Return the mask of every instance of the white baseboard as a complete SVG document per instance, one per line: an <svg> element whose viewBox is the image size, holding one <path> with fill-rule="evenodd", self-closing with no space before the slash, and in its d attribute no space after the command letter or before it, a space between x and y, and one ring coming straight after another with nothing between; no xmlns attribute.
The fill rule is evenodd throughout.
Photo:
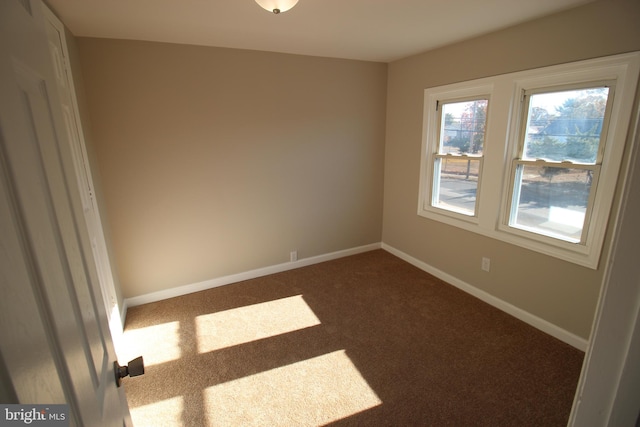
<svg viewBox="0 0 640 427"><path fill-rule="evenodd" d="M288 262L231 275L208 280L201 282L182 286L125 299L123 306L123 324L125 317L127 308L188 294L221 286L286 271L311 265L344 257L382 248L381 242L348 249L326 254L307 258L303 258L293 262Z"/></svg>
<svg viewBox="0 0 640 427"><path fill-rule="evenodd" d="M428 273L474 296L479 299L552 336L582 351L586 351L588 344L587 340L578 336L534 315L498 298L459 279L432 266L382 242L382 249L402 259Z"/></svg>

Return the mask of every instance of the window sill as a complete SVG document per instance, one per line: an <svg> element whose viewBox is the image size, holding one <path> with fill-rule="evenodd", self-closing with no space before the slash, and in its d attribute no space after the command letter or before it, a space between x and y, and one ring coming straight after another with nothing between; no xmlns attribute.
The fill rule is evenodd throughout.
<svg viewBox="0 0 640 427"><path fill-rule="evenodd" d="M586 267L597 270L600 250L590 250L584 245L563 241L529 232L504 225L500 225L495 228L483 228L478 217L466 217L460 214L460 218L421 209L417 214L421 217L442 223L461 229L537 252Z"/></svg>

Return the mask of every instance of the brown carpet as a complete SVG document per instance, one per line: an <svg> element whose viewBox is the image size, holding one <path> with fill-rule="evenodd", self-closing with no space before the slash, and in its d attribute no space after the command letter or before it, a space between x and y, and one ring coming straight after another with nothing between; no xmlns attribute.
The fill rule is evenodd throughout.
<svg viewBox="0 0 640 427"><path fill-rule="evenodd" d="M143 354L147 366L145 376L123 380L135 426L392 426L566 426L584 354L383 251L379 250L128 309L125 333L127 355L120 355L121 362Z"/></svg>

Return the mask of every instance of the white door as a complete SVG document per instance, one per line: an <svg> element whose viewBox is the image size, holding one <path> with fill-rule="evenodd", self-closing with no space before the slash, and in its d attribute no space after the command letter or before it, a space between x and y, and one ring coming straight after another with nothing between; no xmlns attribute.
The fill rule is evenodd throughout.
<svg viewBox="0 0 640 427"><path fill-rule="evenodd" d="M116 387L113 365L116 358L108 327L89 237L84 221L82 204L76 181L71 151L69 146L47 45L45 23L39 0L1 0L0 5L0 287L0 360L4 381L2 393L19 403L69 403L72 426L115 426L132 425L123 389Z"/></svg>
<svg viewBox="0 0 640 427"><path fill-rule="evenodd" d="M94 259L106 309L107 318L116 348L123 332L122 324L108 252L94 189L83 133L77 101L63 23L44 5L44 15L49 47L66 131L69 141L86 224Z"/></svg>

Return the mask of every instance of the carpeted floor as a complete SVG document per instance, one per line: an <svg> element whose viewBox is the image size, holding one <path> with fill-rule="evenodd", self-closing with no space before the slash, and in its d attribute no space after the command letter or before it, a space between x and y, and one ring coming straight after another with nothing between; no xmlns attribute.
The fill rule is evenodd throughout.
<svg viewBox="0 0 640 427"><path fill-rule="evenodd" d="M566 426L584 355L585 354L437 279L382 250L375 251L128 309L124 339L128 353L120 356L121 362L143 354L146 364L146 375L123 380L135 426L356 426Z"/></svg>

